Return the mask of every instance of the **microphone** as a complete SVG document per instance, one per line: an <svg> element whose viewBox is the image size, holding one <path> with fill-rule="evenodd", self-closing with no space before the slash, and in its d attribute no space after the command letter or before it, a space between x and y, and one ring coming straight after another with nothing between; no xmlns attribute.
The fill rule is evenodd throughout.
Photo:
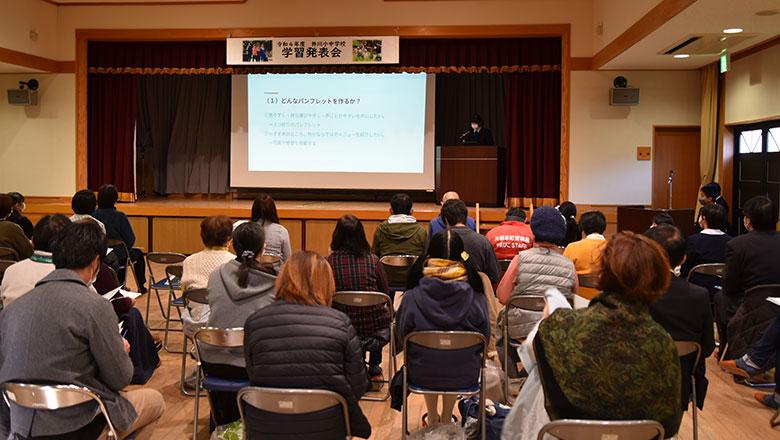
<svg viewBox="0 0 780 440"><path fill-rule="evenodd" d="M462 134L459 138L463 138L468 135L471 131L472 130L468 130Z"/></svg>
<svg viewBox="0 0 780 440"><path fill-rule="evenodd" d="M675 174L675 171L674 170L670 170L669 179L668 177L669 182L672 182L674 174Z"/></svg>

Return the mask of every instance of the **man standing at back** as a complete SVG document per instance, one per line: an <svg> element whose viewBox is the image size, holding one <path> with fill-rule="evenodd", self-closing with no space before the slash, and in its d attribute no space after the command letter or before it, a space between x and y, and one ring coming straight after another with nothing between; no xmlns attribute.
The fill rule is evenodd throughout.
<svg viewBox="0 0 780 440"><path fill-rule="evenodd" d="M439 216L430 221L428 231L428 239L432 238L437 233L448 228L442 215ZM454 191L447 191L442 197L441 201L442 205L448 200L454 199L459 200L459 194ZM476 221L468 215L466 222L466 226L472 230L476 231Z"/></svg>
<svg viewBox="0 0 780 440"><path fill-rule="evenodd" d="M501 278L501 271L491 241L466 226L468 209L464 202L458 199L451 199L444 203L442 207L442 215L450 230L458 234L461 238L464 244L464 248L476 270L485 273L489 278L492 284L498 283Z"/></svg>
<svg viewBox="0 0 780 440"><path fill-rule="evenodd" d="M513 207L508 210L504 221L498 226L489 231L486 235L492 245L498 259L512 259L518 252L529 249L533 246L533 234L529 225L525 223L526 217L525 211L520 207Z"/></svg>

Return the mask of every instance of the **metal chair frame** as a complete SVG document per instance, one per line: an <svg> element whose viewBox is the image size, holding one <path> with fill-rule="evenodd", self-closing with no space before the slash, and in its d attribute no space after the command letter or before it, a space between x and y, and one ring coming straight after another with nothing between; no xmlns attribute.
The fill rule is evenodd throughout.
<svg viewBox="0 0 780 440"><path fill-rule="evenodd" d="M488 341L482 333L463 331L420 331L408 334L405 338L403 344L404 357L403 374L402 434L402 440L406 440L408 433L408 393L412 392L416 394L438 394L471 396L479 393L479 419L482 439L486 439L485 388L486 380L485 376L488 345ZM410 342L423 347L438 350L456 350L482 346L482 359L478 384L479 388L475 393L470 390L441 391L429 389L420 389L415 386L410 387L407 368L408 362L408 346Z"/></svg>
<svg viewBox="0 0 780 440"><path fill-rule="evenodd" d="M629 420L613 421L593 420L563 419L547 423L538 433L537 440L543 440L546 433L561 440L602 440L606 439L615 440L623 439L630 440L655 439L660 440L664 438L664 428L659 422L651 420Z"/></svg>
<svg viewBox="0 0 780 440"><path fill-rule="evenodd" d="M132 262L127 245L120 239L107 239L107 244L108 248L121 247L124 249L126 257L126 261L124 265L120 265L119 268L125 270L124 278L121 282L122 288L128 290L127 287L128 272L131 273L136 285L140 289L140 284L136 276L134 268L135 264Z"/></svg>
<svg viewBox="0 0 780 440"><path fill-rule="evenodd" d="M351 433L348 406L343 396L331 390L275 388L249 386L242 389L238 394L237 399L239 411L244 428L243 440L247 438L247 425L243 402L264 411L281 414L304 414L322 410L336 406L341 406L345 421L346 439L352 439Z"/></svg>
<svg viewBox="0 0 780 440"><path fill-rule="evenodd" d="M722 278L725 271L725 263L708 263L706 264L700 264L693 267L688 274L686 281L690 282L691 276L695 273L706 275L710 275L717 276Z"/></svg>
<svg viewBox="0 0 780 440"><path fill-rule="evenodd" d="M389 363L390 367L387 377L374 382L384 383L388 384L387 390L383 397L362 396L360 400L375 401L386 401L390 396L390 389L389 385L396 371L395 358L396 355L395 350L394 313L393 302L389 295L381 292L361 291L337 291L333 297L333 303L356 307L370 307L378 305L383 305L388 310L390 318L389 328L390 330L390 339L389 343L390 357Z"/></svg>
<svg viewBox="0 0 780 440"><path fill-rule="evenodd" d="M518 341L510 340L509 333L509 319L508 315L510 308L519 308L525 310L537 312L542 312L546 304L545 297L541 295L520 295L511 298L503 309L502 323L503 349L502 367L506 376L504 383L504 391L505 397L509 403L514 403L514 399L510 396L509 389L509 384L510 380L507 367L509 360L509 347L516 348L520 346L523 341Z"/></svg>
<svg viewBox="0 0 780 440"><path fill-rule="evenodd" d="M694 440L698 440L697 402L696 385L695 373L698 365L701 359L701 355L702 351L701 346L698 342L692 341L674 341L680 358L696 352L695 360L690 378L691 382L692 402L692 411Z"/></svg>
<svg viewBox="0 0 780 440"><path fill-rule="evenodd" d="M39 385L23 383L8 382L3 387L3 398L9 407L11 401L22 407L38 410L55 410L69 407L87 402L91 400L96 401L107 423L108 439L119 439L102 399L93 391L88 388L74 385Z"/></svg>
<svg viewBox="0 0 780 440"><path fill-rule="evenodd" d="M212 346L226 348L243 347L244 332L243 328L228 328L202 327L193 333L193 339L196 349L197 377L195 393L195 402L193 432L193 440L197 440L197 431L202 374L202 360L198 341ZM210 392L207 388L206 393L211 404Z"/></svg>
<svg viewBox="0 0 780 440"><path fill-rule="evenodd" d="M183 307L188 308L190 302L208 305L208 289L192 289L188 290L184 290L182 294ZM195 396L195 393L188 392L185 388L186 366L187 358L189 354L188 349L188 343L189 337L183 332L183 347L181 351L182 358L180 389L183 394L187 396Z"/></svg>
<svg viewBox="0 0 780 440"><path fill-rule="evenodd" d="M171 312L171 302L177 299L175 291L180 289L173 286L171 282L171 276L167 267L174 265L180 265L186 259L185 255L180 253L160 252L151 252L146 255L146 259L149 281L149 297L147 301L145 318L147 326L150 330L165 331L164 342L164 349L170 353L179 353L175 350L171 350L168 346L168 333L171 331L181 331L177 329L170 330ZM149 320L151 297L152 291L154 291L162 316L165 321L165 327L157 328L152 328L149 324ZM167 307L163 305L160 295L160 286L154 276L153 269L155 265L165 265L165 288L168 292L168 298ZM176 321L181 322L181 316L179 310L179 317Z"/></svg>
<svg viewBox="0 0 780 440"><path fill-rule="evenodd" d="M8 247L6 247L0 246L0 259L5 260L12 260L16 262L19 261L19 256L15 249ZM8 257L13 257L11 258Z"/></svg>

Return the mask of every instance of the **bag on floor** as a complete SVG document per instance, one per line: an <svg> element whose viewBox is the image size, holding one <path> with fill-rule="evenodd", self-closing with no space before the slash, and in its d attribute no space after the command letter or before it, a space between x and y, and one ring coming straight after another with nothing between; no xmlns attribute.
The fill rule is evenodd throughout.
<svg viewBox="0 0 780 440"><path fill-rule="evenodd" d="M468 438L464 429L456 423L449 423L445 424L439 424L427 427L414 432L409 437L410 440L467 440Z"/></svg>
<svg viewBox="0 0 780 440"><path fill-rule="evenodd" d="M481 427L478 421L479 401L479 396L472 396L469 398L458 401L458 409L460 413L464 428L469 438L474 438L481 440ZM486 440L500 440L504 422L511 408L504 405L487 400L486 405Z"/></svg>
<svg viewBox="0 0 780 440"><path fill-rule="evenodd" d="M244 426L241 420L237 420L231 423L217 426L215 430L211 434L210 440L243 440Z"/></svg>

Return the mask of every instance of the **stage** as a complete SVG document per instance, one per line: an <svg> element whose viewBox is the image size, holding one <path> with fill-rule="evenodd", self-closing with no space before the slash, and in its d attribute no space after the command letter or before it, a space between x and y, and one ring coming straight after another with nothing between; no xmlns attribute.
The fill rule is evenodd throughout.
<svg viewBox="0 0 780 440"><path fill-rule="evenodd" d="M128 215L137 238L135 246L143 248L146 252L178 252L189 254L202 250L199 225L204 217L222 214L235 220L250 219L252 201L228 198L208 198L162 197L142 199L134 203L118 203L116 208ZM379 202L299 201L287 201L281 200L276 202L280 223L288 229L293 250L303 249L315 251L327 256L335 221L345 214L356 215L363 223L370 244L376 227L389 216L389 203ZM69 198L38 198L30 197L26 200L27 208L24 213L34 223L47 214L59 213L68 216L73 215ZM483 233L503 221L506 208L486 208L469 206L469 215L478 220ZM426 230L429 221L438 216L441 207L433 203L414 204L413 214Z"/></svg>

